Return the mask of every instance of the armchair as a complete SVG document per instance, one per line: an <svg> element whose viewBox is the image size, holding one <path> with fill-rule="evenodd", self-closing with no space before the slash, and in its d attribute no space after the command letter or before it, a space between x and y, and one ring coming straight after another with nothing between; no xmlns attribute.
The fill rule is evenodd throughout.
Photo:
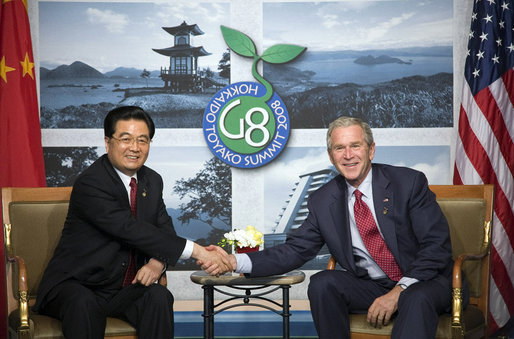
<svg viewBox="0 0 514 339"><path fill-rule="evenodd" d="M67 214L72 187L43 187L41 188L2 188L2 204L4 239L6 258L6 277L8 312L8 328L9 338L63 338L60 321L54 318L37 314L30 309L36 298L40 281L59 239ZM105 337L113 339L137 339L136 331L131 325L120 319L108 317L106 326ZM161 280L160 284L166 284L165 280Z"/></svg>
<svg viewBox="0 0 514 339"><path fill-rule="evenodd" d="M493 196L494 192L493 185L431 185L430 189L436 194L437 200L449 223L454 263L452 284L453 290L452 313L440 315L436 338L487 338L489 285L490 273L490 247L492 226ZM379 329L374 328L367 323L365 314L350 314L351 334L352 339L367 338L381 339L390 337L393 322ZM470 291L470 298L469 305L463 310L462 305L462 278L464 272ZM331 257L326 269L333 270L336 266L335 258Z"/></svg>

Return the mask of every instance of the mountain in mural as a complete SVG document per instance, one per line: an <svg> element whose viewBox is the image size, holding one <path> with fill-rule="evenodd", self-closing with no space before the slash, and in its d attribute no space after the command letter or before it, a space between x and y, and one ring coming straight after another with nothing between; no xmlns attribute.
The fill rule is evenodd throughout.
<svg viewBox="0 0 514 339"><path fill-rule="evenodd" d="M106 72L105 71L104 75L110 78L140 78L143 71L142 69L123 67L118 67L112 71ZM160 71L151 71L149 76L155 78L160 76Z"/></svg>
<svg viewBox="0 0 514 339"><path fill-rule="evenodd" d="M403 48L377 49L353 50L318 51L314 50L310 50L302 55L298 60L303 60L307 59L314 60L325 60L330 59L330 60L353 59L369 55L375 56L386 55L392 57L396 57L400 56L405 57L417 57L421 56L428 57L451 57L453 54L453 47L450 45L446 46L416 47Z"/></svg>
<svg viewBox="0 0 514 339"><path fill-rule="evenodd" d="M381 55L377 57L373 57L372 55L366 55L368 56L363 56L358 58L354 60L354 64L355 63L363 65L374 65L390 63L407 64L412 64L412 62L408 61L404 61L399 58L392 57L387 55Z"/></svg>
<svg viewBox="0 0 514 339"><path fill-rule="evenodd" d="M69 65L62 65L52 70L42 67L40 69L40 76L42 80L49 79L63 79L86 78L103 78L106 76L94 68L80 61L76 61Z"/></svg>
<svg viewBox="0 0 514 339"><path fill-rule="evenodd" d="M134 78L140 78L143 71L142 69L123 67L118 67L110 72L102 73L91 66L80 61L76 61L69 65L61 65L52 70L44 67L40 67L40 77L42 80L59 79L95 78L123 78L127 79ZM160 77L160 71L150 71L150 77Z"/></svg>

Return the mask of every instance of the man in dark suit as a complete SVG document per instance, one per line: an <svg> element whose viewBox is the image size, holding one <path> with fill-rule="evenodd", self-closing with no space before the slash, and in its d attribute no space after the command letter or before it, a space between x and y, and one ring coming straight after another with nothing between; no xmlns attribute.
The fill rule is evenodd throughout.
<svg viewBox="0 0 514 339"><path fill-rule="evenodd" d="M291 233L285 243L253 253L231 255L232 266L239 272L255 276L280 274L299 267L314 257L325 243L341 269L320 271L311 277L308 293L315 326L321 339L350 338L348 313L367 313L367 322L377 327L387 324L394 314L396 318L392 334L393 338L434 338L439 314L450 310L452 257L448 224L437 203L434 194L429 190L426 177L420 172L407 168L371 163L375 150L372 132L368 124L356 118L340 117L330 125L327 134L327 147L330 160L340 174L308 197L309 215L301 227ZM208 265L202 266L209 271Z"/></svg>
<svg viewBox="0 0 514 339"><path fill-rule="evenodd" d="M174 265L179 258L194 258L214 264L214 275L221 269L226 270L228 262L219 252L214 256L203 247L178 236L168 215L162 198L163 182L161 176L151 169L144 166L155 130L154 123L148 114L139 107L127 106L114 109L107 114L104 123L106 153L96 161L78 177L73 187L68 214L60 240L42 278L35 307L38 312L60 318L65 338L104 338L106 316L114 316L128 320L137 330L139 339L173 338L173 297L166 287L155 283L166 270L167 265Z"/></svg>

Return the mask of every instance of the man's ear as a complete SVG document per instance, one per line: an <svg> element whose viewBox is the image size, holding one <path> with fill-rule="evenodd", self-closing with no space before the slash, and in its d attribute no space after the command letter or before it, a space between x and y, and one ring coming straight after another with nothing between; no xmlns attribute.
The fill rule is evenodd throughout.
<svg viewBox="0 0 514 339"><path fill-rule="evenodd" d="M104 139L106 151L107 153L109 150L109 142L110 138L106 136L104 136Z"/></svg>
<svg viewBox="0 0 514 339"><path fill-rule="evenodd" d="M369 152L369 159L370 161L373 160L375 153L375 144L374 141L370 147Z"/></svg>
<svg viewBox="0 0 514 339"><path fill-rule="evenodd" d="M327 151L329 158L330 162L334 165L334 162L332 157L331 152L328 148Z"/></svg>

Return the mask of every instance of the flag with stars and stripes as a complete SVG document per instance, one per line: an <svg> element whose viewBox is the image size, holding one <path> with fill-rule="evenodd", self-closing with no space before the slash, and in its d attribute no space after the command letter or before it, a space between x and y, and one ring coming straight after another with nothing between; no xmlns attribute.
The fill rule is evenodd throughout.
<svg viewBox="0 0 514 339"><path fill-rule="evenodd" d="M494 184L495 192L491 255L491 285L489 303L489 328L491 333L505 325L514 314L514 152L514 14L514 0L475 0L471 20L471 28L469 34L468 53L465 66L463 91L458 124L458 133L455 156L454 184Z"/></svg>
<svg viewBox="0 0 514 339"><path fill-rule="evenodd" d="M40 128L36 87L36 78L29 23L27 7L27 0L0 0L0 187L15 186L21 187L34 186L46 186L46 182ZM4 257L0 256L0 319L6 319L5 272ZM0 337L6 334L5 322L0 320ZM0 237L0 247L3 247L3 237Z"/></svg>

